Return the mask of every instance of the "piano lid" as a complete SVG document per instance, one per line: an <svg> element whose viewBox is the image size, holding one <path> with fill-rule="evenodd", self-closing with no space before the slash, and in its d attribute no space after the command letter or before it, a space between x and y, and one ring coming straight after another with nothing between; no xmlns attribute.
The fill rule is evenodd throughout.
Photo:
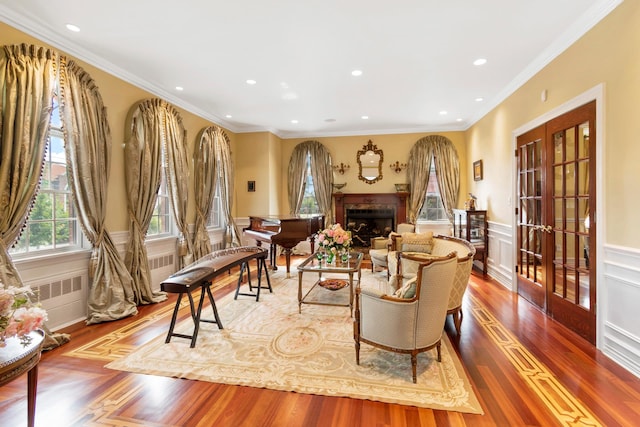
<svg viewBox="0 0 640 427"><path fill-rule="evenodd" d="M251 215L250 218L259 219L272 222L285 221L304 219L319 218L325 216L321 214L300 214L298 215Z"/></svg>

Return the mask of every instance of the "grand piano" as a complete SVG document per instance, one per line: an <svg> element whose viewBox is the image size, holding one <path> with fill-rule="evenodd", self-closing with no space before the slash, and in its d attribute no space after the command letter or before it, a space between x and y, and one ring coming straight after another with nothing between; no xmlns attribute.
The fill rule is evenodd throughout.
<svg viewBox="0 0 640 427"><path fill-rule="evenodd" d="M265 215L263 216L250 216L250 225L242 230L246 236L256 240L257 246L261 246L262 242L270 243L270 263L273 269L277 270L276 261L276 245L281 246L284 250L286 261L286 267L287 277L290 277L290 256L292 248L302 241L311 238L311 248L313 252L314 241L313 236L324 228L324 215Z"/></svg>

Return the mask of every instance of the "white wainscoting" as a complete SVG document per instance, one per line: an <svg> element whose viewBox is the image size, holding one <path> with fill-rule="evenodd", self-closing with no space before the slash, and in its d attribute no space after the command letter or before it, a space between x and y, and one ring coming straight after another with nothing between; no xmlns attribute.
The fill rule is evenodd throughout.
<svg viewBox="0 0 640 427"><path fill-rule="evenodd" d="M37 292L43 307L47 310L49 320L45 323L48 328L54 331L87 319L87 304L90 285L88 275L88 265L91 253L90 249L45 256L38 256L25 259L17 259L14 263L25 285L29 286ZM160 282L177 270L176 236L163 237L146 241L147 253L151 270L152 282L152 289L160 290ZM121 232L109 233L120 256L124 258L129 232ZM213 249L219 249L223 247L223 230L209 230Z"/></svg>
<svg viewBox="0 0 640 427"><path fill-rule="evenodd" d="M604 259L599 265L602 270L602 283L597 286L598 315L601 320L597 322L600 329L598 347L609 357L640 378L640 267L640 250L610 245L605 245L603 249Z"/></svg>
<svg viewBox="0 0 640 427"><path fill-rule="evenodd" d="M611 245L604 245L597 267L600 270L597 275L597 348L614 361L640 378L640 266L640 250L636 249ZM513 242L513 233L511 225L489 222L489 239L488 274L509 289L516 293L517 289L513 281L515 264Z"/></svg>
<svg viewBox="0 0 640 427"><path fill-rule="evenodd" d="M513 231L511 225L488 221L488 245L489 249L488 254L488 275L510 290L515 291L513 283L514 264L513 253Z"/></svg>
<svg viewBox="0 0 640 427"><path fill-rule="evenodd" d="M53 330L61 328L86 319L87 315L87 301L89 289L88 276L88 264L91 252L87 250L82 250L46 256L31 257L27 259L19 259L14 262L25 286L30 286L37 294L43 308L47 310L48 317L47 326Z"/></svg>

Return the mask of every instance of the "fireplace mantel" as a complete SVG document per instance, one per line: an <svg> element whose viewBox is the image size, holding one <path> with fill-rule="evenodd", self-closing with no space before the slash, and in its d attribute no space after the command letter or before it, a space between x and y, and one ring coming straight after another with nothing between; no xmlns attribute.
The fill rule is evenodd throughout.
<svg viewBox="0 0 640 427"><path fill-rule="evenodd" d="M394 205L396 214L395 220L395 224L407 222L407 204L408 192L397 192L395 193L333 193L335 209L335 222L345 225L345 211L347 206L352 205L369 204L390 205Z"/></svg>

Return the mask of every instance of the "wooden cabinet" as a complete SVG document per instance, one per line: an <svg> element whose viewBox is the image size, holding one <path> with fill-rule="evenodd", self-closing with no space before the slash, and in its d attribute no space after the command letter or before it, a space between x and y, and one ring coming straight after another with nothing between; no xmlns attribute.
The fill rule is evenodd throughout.
<svg viewBox="0 0 640 427"><path fill-rule="evenodd" d="M483 274L486 275L487 271L488 239L488 233L487 210L464 210L454 209L454 236L469 241L476 249L475 260L481 260L483 267Z"/></svg>

